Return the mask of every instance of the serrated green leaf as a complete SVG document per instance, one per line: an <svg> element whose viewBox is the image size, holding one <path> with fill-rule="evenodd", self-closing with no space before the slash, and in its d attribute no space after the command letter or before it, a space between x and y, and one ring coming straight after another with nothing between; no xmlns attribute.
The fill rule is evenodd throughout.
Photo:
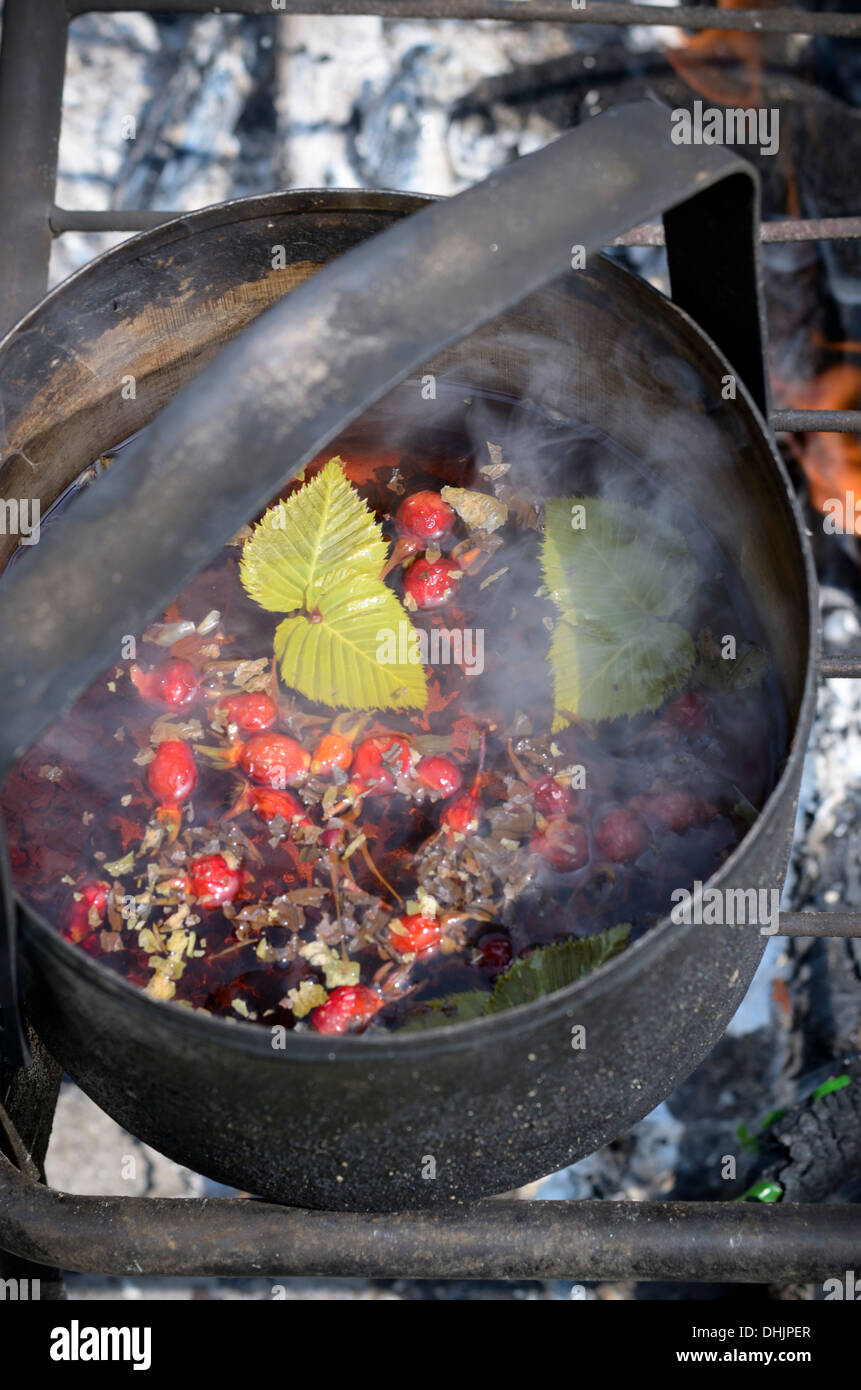
<svg viewBox="0 0 861 1390"><path fill-rule="evenodd" d="M413 1015L400 1031L407 1032L424 1031L484 1016L489 996L484 990L473 990L446 996L427 1001L427 1010Z"/></svg>
<svg viewBox="0 0 861 1390"><path fill-rule="evenodd" d="M495 1013L530 1002L572 983L620 953L628 943L630 923L616 925L592 937L570 940L537 949L518 959L497 979L487 1005L487 1013Z"/></svg>
<svg viewBox="0 0 861 1390"><path fill-rule="evenodd" d="M333 707L387 709L424 707L429 696L423 665L379 660L380 631L398 633L399 624L410 624L405 611L393 591L378 579L345 571L337 583L318 596L314 621L302 614L286 618L275 631L275 651L285 681L302 694Z"/></svg>
<svg viewBox="0 0 861 1390"><path fill-rule="evenodd" d="M428 698L426 675L420 663L394 661L380 655L380 633L404 634L407 641L395 645L406 652L414 651L412 622L398 597L379 577L388 553L382 530L358 492L350 485L339 458L332 459L309 484L268 510L244 546L239 573L246 592L266 610L290 614L275 630L275 651L285 683L309 698L334 707L357 709L425 708Z"/></svg>
<svg viewBox="0 0 861 1390"><path fill-rule="evenodd" d="M687 680L695 662L695 649L689 634L679 624L666 621L690 599L696 580L697 564L680 532L663 520L625 504L594 498L551 499L545 507L545 530L541 554L542 571L551 597L561 614L549 649L554 683L554 732L576 717L599 720L651 710ZM571 526L574 506L581 508L585 526Z"/></svg>
<svg viewBox="0 0 861 1390"><path fill-rule="evenodd" d="M595 498L551 499L546 505L542 563L548 588L558 605L570 611L574 620L609 630L621 621L623 627L647 617L669 617L689 600L696 582L697 564L683 536L677 529L659 517L624 503ZM585 526L572 528L572 507L579 504L585 509Z"/></svg>
<svg viewBox="0 0 861 1390"><path fill-rule="evenodd" d="M737 646L735 658L723 657L721 644L713 635L710 629L704 628L697 634L697 647L699 659L694 674L695 680L708 688L718 690L736 690L748 688L761 683L768 669L768 658L764 650L752 642L744 641Z"/></svg>
<svg viewBox="0 0 861 1390"><path fill-rule="evenodd" d="M554 683L554 732L563 728L575 717L593 720L611 719L655 708L688 678L695 661L694 643L686 629L673 622L647 621L638 629L606 635L587 627L572 626L562 617L555 627L550 652Z"/></svg>
<svg viewBox="0 0 861 1390"><path fill-rule="evenodd" d="M567 941L537 948L515 962L498 977L490 995L476 989L429 1000L426 1011L413 1016L401 1031L423 1031L494 1014L535 1000L574 982L621 952L628 943L630 923L616 925L589 938Z"/></svg>
<svg viewBox="0 0 861 1390"><path fill-rule="evenodd" d="M382 530L358 492L350 485L339 458L332 458L312 481L304 486L286 501L280 501L267 511L244 546L239 573L247 593L267 611L288 612L303 608L312 611L322 588L334 574L347 572L378 576L386 560L387 547Z"/></svg>

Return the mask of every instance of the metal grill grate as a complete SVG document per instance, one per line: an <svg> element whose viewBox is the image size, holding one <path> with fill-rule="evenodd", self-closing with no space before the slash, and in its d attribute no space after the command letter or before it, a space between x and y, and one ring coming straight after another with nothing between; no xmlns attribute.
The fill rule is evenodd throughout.
<svg viewBox="0 0 861 1390"><path fill-rule="evenodd" d="M836 1206L768 1208L724 1203L661 1204L652 1208L622 1203L500 1203L436 1215L410 1213L376 1217L304 1212L238 1200L165 1202L143 1199L64 1198L41 1185L31 1158L50 1129L52 1104L44 1059L30 1071L28 1086L14 1078L9 1116L0 1106L0 1142L4 1128L19 1168L0 1156L0 1250L13 1249L21 1259L114 1274L250 1274L264 1267L289 1273L409 1275L418 1277L734 1279L765 1282L780 1278L808 1279L851 1264L857 1251L861 1208ZM231 0L219 6L196 0L6 0L0 56L0 324L10 326L46 292L51 239L66 232L138 231L183 214L168 210L76 211L54 205L69 23L87 12L377 15L381 17L655 26L861 38L861 16L809 12L794 8L720 11L701 6L668 7L589 0L577 9L570 0L295 0ZM782 220L762 226L764 243L860 239L861 215L813 220ZM861 411L777 411L770 420L773 430L861 433ZM860 918L846 914L781 913L780 932L801 936L861 936ZM836 657L821 661L823 676L861 676L861 657ZM635 227L617 245L662 246L661 226ZM31 1142L18 1140L14 1122Z"/></svg>

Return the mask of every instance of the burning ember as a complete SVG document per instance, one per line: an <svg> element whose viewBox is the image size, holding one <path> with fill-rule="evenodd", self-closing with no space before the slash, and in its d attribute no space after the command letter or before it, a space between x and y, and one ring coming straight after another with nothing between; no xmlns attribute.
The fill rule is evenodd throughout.
<svg viewBox="0 0 861 1390"><path fill-rule="evenodd" d="M820 512L831 512L837 502L842 525L838 529L861 535L861 520L851 504L844 519L847 497L861 499L861 444L857 436L835 433L813 432L799 437L789 435L789 448L806 475L812 505ZM861 393L861 368L843 361L826 369L812 381L781 385L781 396L787 406L797 409L848 410L857 408Z"/></svg>

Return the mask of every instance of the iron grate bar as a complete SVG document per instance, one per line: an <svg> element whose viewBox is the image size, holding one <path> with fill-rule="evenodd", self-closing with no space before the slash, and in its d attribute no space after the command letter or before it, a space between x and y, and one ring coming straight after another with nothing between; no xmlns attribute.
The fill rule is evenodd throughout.
<svg viewBox="0 0 861 1390"><path fill-rule="evenodd" d="M122 209L84 210L70 209L54 205L49 216L49 224L52 235L56 238L68 232L102 233L107 232L139 232L153 229L169 221L180 219L189 212L175 209Z"/></svg>
<svg viewBox="0 0 861 1390"><path fill-rule="evenodd" d="M377 16L392 20L413 18L464 20L486 19L513 22L547 22L620 26L680 27L692 30L718 29L727 31L772 34L799 34L848 38L861 37L861 15L809 12L792 6L761 10L720 10L705 6L677 6L619 3L614 0L587 0L576 7L571 0L313 0L226 0L216 8L210 0L66 0L70 19L87 12L140 12L211 13L214 8L223 13L331 16L336 15Z"/></svg>
<svg viewBox="0 0 861 1390"><path fill-rule="evenodd" d="M183 216L184 211L169 209L133 209L77 210L54 205L49 220L52 234L56 237L68 232L107 232L147 230ZM760 239L763 244L779 244L839 240L861 239L861 216L839 218L779 220L760 224ZM666 245L663 225L648 224L636 227L612 241L611 246L660 247Z"/></svg>
<svg viewBox="0 0 861 1390"><path fill-rule="evenodd" d="M861 238L861 216L812 219L783 219L760 223L760 239L763 244L782 244L824 240L848 240ZM663 226L659 224L647 224L633 228L613 241L613 246L659 247L665 245L665 235Z"/></svg>
<svg viewBox="0 0 861 1390"><path fill-rule="evenodd" d="M821 676L826 679L851 679L861 677L861 653L856 654L830 655L820 657L819 663L819 671Z"/></svg>
<svg viewBox="0 0 861 1390"><path fill-rule="evenodd" d="M780 912L779 917L779 934L795 937L818 938L861 938L861 914L845 913L826 911L798 912Z"/></svg>
<svg viewBox="0 0 861 1390"><path fill-rule="evenodd" d="M0 1154L0 1247L31 1261L49 1262L59 1268L100 1275L174 1277L271 1275L394 1278L667 1280L685 1282L810 1282L854 1266L861 1234L861 1207L847 1203L815 1204L740 1202L525 1201L493 1200L458 1207L377 1214L304 1210L246 1198L188 1198L100 1197L61 1193L25 1178Z"/></svg>
<svg viewBox="0 0 861 1390"><path fill-rule="evenodd" d="M861 434L861 411L855 410L836 411L818 410L783 410L770 413L769 422L774 433L786 432L791 433L826 432L834 433Z"/></svg>

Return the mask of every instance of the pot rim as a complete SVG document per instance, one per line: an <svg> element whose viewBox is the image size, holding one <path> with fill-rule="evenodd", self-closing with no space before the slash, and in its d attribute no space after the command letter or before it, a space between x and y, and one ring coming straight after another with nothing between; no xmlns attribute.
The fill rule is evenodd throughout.
<svg viewBox="0 0 861 1390"><path fill-rule="evenodd" d="M258 219L270 205L274 215L295 212L332 211L401 212L405 214L419 209L431 202L442 201L441 196L384 189L334 188L330 189L298 188L271 193L250 195L222 201L175 217L131 235L116 245L101 252L55 285L0 337L0 353L16 337L31 327L34 319L69 288L91 277L98 279L101 266L109 260L117 264L136 261L152 241L164 246L186 239L188 234L200 228L214 227Z"/></svg>
<svg viewBox="0 0 861 1390"><path fill-rule="evenodd" d="M158 1017L178 1032L254 1054L277 1065L288 1059L360 1063L394 1054L423 1056L455 1050L484 1038L496 1041L530 1031L539 1014L545 1021L570 1012L586 996L597 999L613 986L623 986L650 963L655 967L675 943L674 930L689 935L698 924L674 924L668 915L620 954L572 984L501 1013L415 1033L324 1035L286 1030L283 1048L273 1049L270 1030L257 1023L217 1016L151 997L138 986L108 970L60 936L55 927L15 892L20 918L43 935L43 943L77 972L82 972L95 987L121 1003L135 1004L145 1010L158 1010ZM0 339L0 353L14 336L30 328L40 312L70 286L92 275L97 278L103 262L135 261L154 242L162 246L184 238L195 229L258 219L268 206L274 214L332 210L395 212L404 215L440 198L388 189L302 189L232 199L205 207L140 232L94 258L55 287ZM718 887L734 874L738 859L770 834L776 805L787 795L787 785L806 750L815 702L819 640L816 572L798 500L765 420L742 380L737 378L736 408L746 408L753 433L758 433L775 469L775 481L782 486L802 561L807 601L808 636L803 690L783 769L755 823L704 886ZM602 255L603 269L637 282L639 291L661 303L655 307L699 338L726 373L736 375L715 343L685 311L643 279Z"/></svg>

